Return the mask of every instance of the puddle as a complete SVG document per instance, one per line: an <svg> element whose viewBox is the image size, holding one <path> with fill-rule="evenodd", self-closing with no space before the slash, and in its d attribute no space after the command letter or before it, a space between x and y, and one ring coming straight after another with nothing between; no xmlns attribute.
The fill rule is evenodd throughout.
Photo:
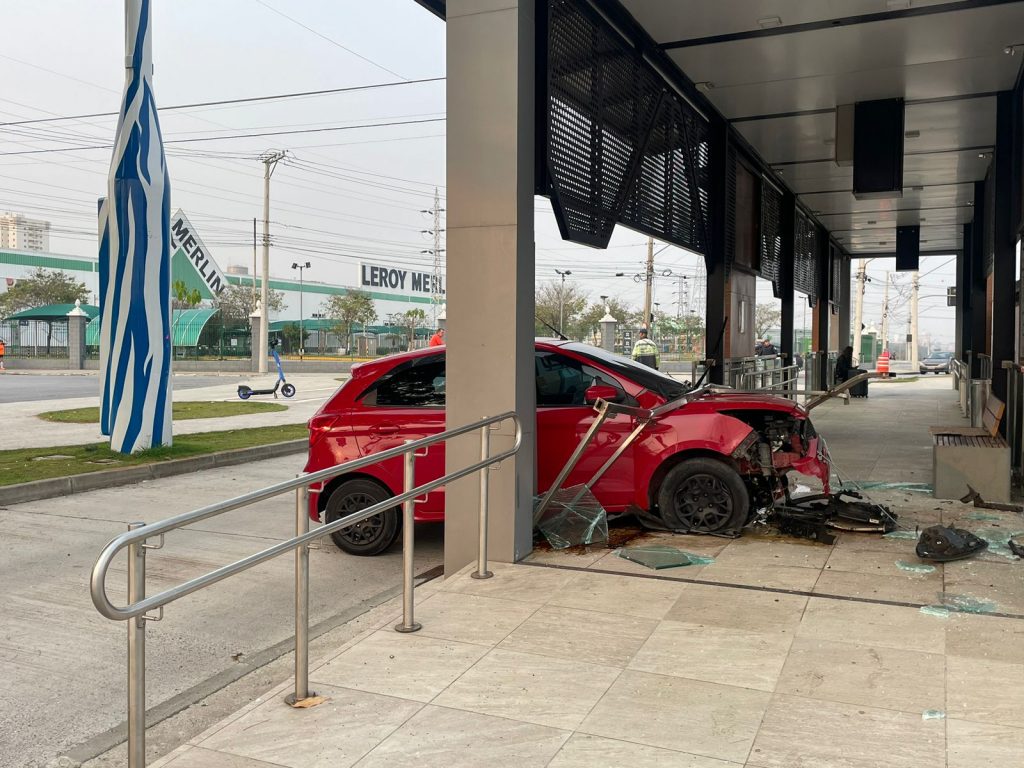
<svg viewBox="0 0 1024 768"><path fill-rule="evenodd" d="M914 573L919 573L926 574L936 572L936 567L932 565L920 563L914 563L898 560L895 565L901 570Z"/></svg>

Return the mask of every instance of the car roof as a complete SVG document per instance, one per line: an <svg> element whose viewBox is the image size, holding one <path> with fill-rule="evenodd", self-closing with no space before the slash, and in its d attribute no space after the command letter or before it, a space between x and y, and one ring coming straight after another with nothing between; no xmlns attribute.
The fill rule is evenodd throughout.
<svg viewBox="0 0 1024 768"><path fill-rule="evenodd" d="M428 347L398 353L356 364L352 368L353 374L365 375L389 369L407 361L442 354L446 351L447 345L437 345ZM551 338L536 338L535 343L535 349L541 349L566 346L570 341Z"/></svg>

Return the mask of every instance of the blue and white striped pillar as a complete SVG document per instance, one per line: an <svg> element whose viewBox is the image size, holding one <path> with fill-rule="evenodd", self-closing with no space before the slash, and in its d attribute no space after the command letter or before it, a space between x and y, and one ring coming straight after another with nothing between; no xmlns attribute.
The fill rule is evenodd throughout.
<svg viewBox="0 0 1024 768"><path fill-rule="evenodd" d="M126 79L109 178L105 238L101 222L101 425L110 436L112 449L126 454L172 443L171 400L171 360L170 188L152 84L151 0L126 0Z"/></svg>

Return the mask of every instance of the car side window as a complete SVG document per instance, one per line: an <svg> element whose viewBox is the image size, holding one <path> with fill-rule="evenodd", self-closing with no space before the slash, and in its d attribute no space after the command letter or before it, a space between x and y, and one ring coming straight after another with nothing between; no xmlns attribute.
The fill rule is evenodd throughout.
<svg viewBox="0 0 1024 768"><path fill-rule="evenodd" d="M362 397L362 401L366 406L387 407L445 407L445 361L441 359L415 360L412 365L402 366L381 377Z"/></svg>
<svg viewBox="0 0 1024 768"><path fill-rule="evenodd" d="M538 352L535 356L537 399L537 407L566 406L586 406L585 393L588 388L596 384L612 386L619 390L625 399L626 394L619 383L611 376L573 358L549 352Z"/></svg>

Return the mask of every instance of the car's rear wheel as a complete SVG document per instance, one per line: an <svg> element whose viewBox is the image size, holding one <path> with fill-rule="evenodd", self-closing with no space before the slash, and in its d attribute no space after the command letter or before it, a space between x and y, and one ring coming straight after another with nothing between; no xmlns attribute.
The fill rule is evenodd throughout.
<svg viewBox="0 0 1024 768"><path fill-rule="evenodd" d="M382 553L394 543L399 533L399 512L397 507L332 533L331 537L337 547L347 553L360 556L372 556ZM379 484L371 480L359 478L344 482L333 491L327 501L324 519L327 524L368 508L389 498L391 494Z"/></svg>
<svg viewBox="0 0 1024 768"><path fill-rule="evenodd" d="M710 533L739 529L746 523L750 504L749 494L740 476L733 468L721 461L702 457L684 460L668 472L659 489L657 500L662 519L670 528L704 533Z"/></svg>

